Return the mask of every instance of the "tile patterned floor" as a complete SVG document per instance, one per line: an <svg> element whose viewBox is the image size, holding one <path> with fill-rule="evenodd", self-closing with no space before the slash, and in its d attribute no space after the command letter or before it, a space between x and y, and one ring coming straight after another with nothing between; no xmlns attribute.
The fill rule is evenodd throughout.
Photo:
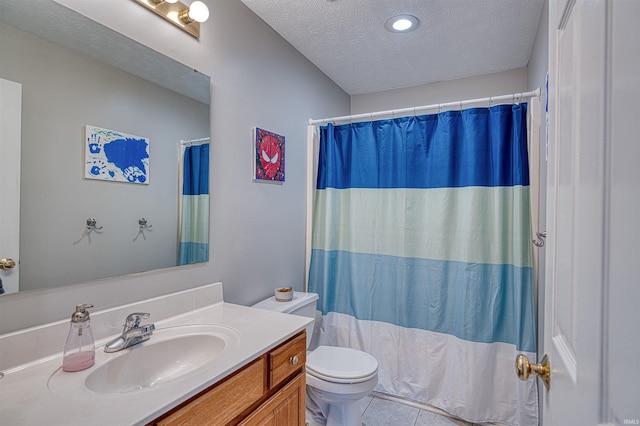
<svg viewBox="0 0 640 426"><path fill-rule="evenodd" d="M386 399L376 396L370 396L365 398L361 402L361 407L363 422L363 426L477 426L477 425L448 417L393 400ZM308 426L322 426L321 424L311 421Z"/></svg>

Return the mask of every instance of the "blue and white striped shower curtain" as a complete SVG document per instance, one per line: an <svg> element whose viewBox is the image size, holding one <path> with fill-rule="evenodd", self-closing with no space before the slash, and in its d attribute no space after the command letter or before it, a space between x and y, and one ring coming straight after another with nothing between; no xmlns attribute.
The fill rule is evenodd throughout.
<svg viewBox="0 0 640 426"><path fill-rule="evenodd" d="M182 166L183 172L182 177L181 200L180 227L178 259L177 265L183 265L208 261L209 215L209 143L204 143L199 145L189 145L184 148L182 156Z"/></svg>
<svg viewBox="0 0 640 426"><path fill-rule="evenodd" d="M374 390L435 406L471 422L497 422L513 425L538 425L537 386L535 380L519 381L513 365L517 354L524 353L531 359L536 358L526 117L527 104L442 112L438 114L321 127L318 173L313 220L309 291L318 292L322 315L321 343L369 351L379 361L379 384Z"/></svg>

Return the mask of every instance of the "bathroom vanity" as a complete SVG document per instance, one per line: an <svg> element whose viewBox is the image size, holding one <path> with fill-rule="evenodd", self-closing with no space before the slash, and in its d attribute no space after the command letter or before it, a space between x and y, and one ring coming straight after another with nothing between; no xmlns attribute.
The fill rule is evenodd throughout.
<svg viewBox="0 0 640 426"><path fill-rule="evenodd" d="M96 364L87 370L71 373L61 371L62 349L69 322L63 321L0 336L0 371L5 375L0 380L0 423L14 426L39 424L58 425L114 424L123 425L217 425L234 424L253 425L273 421L286 425L304 424L306 339L305 330L311 319L226 303L222 300L222 283L210 285L117 308L91 313L93 333L96 338ZM150 312L149 322L155 323L155 331L148 341L115 353L104 353L103 346L121 331L124 319L132 312Z"/></svg>

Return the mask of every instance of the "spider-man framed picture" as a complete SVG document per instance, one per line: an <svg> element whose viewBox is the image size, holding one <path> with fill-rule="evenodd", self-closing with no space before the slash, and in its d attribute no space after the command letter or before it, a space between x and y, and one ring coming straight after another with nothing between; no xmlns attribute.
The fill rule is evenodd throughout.
<svg viewBox="0 0 640 426"><path fill-rule="evenodd" d="M254 167L253 182L265 182L282 184L285 180L285 137L269 131L257 127L253 129L253 147Z"/></svg>

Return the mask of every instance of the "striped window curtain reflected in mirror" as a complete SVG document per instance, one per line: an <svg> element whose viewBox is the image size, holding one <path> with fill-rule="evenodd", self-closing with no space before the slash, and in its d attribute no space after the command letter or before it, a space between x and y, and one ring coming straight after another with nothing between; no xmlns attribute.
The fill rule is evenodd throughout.
<svg viewBox="0 0 640 426"><path fill-rule="evenodd" d="M179 236L178 265L183 265L208 261L209 246L208 242L209 236L209 142L181 142L180 169L181 180L180 185L180 221Z"/></svg>

